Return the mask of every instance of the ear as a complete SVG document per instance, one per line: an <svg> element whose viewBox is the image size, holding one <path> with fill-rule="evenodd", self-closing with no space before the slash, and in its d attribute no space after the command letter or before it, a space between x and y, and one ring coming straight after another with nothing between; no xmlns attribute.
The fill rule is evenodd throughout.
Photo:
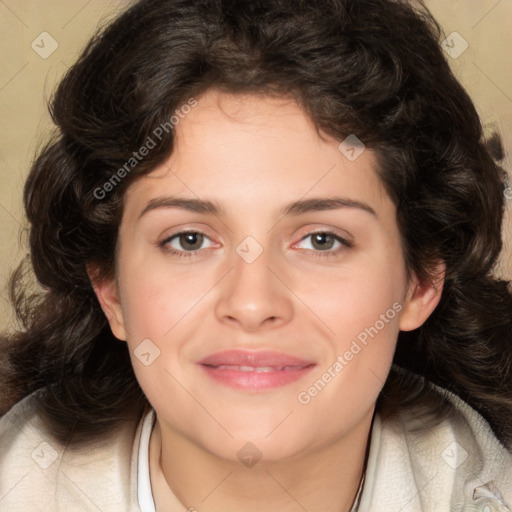
<svg viewBox="0 0 512 512"><path fill-rule="evenodd" d="M421 326L427 319L434 310L440 301L444 282L446 268L444 262L439 262L436 267L434 275L435 277L433 281L429 280L420 281L416 275L414 274L410 281L399 324L400 331L411 331Z"/></svg>
<svg viewBox="0 0 512 512"><path fill-rule="evenodd" d="M99 274L91 267L87 265L87 271L92 285L101 307L110 325L112 332L116 338L126 341L127 337L117 283L114 278L101 280L96 277Z"/></svg>

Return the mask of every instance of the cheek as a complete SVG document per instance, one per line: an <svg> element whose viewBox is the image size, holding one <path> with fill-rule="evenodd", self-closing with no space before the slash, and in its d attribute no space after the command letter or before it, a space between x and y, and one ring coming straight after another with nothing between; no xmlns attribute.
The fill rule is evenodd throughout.
<svg viewBox="0 0 512 512"><path fill-rule="evenodd" d="M344 280L344 287L340 292L325 299L323 309L317 313L332 331L330 339L330 348L326 351L318 370L304 384L296 398L300 410L308 417L324 417L327 413L332 421L323 426L325 436L335 435L340 425L346 428L353 426L373 407L386 380L392 362L399 330L399 318L402 306L399 300L395 301L395 288L383 280L380 287L368 286L356 281L354 275L354 281Z"/></svg>
<svg viewBox="0 0 512 512"><path fill-rule="evenodd" d="M347 341L376 324L379 331L393 330L393 334L397 335L399 312L402 308L405 286L405 269L398 254L380 254L363 258L355 265L327 273L318 273L310 280L298 279L295 284L297 293L312 312L327 328L338 349L343 349Z"/></svg>
<svg viewBox="0 0 512 512"><path fill-rule="evenodd" d="M208 301L208 293L219 279L214 272L199 272L191 267L177 265L171 266L168 262L155 258L151 262L146 258L141 264L134 259L120 269L120 279L123 284L122 291L123 316L127 333L127 340L134 370L138 381L152 403L167 399L170 393L175 395L181 391L173 376L183 382L182 369L188 346L193 340L208 308L214 307Z"/></svg>
<svg viewBox="0 0 512 512"><path fill-rule="evenodd" d="M137 266L133 265L124 269L125 277L123 289L123 314L127 331L127 341L136 378L148 399L157 410L165 410L168 406L169 395L177 401L183 391L175 379L182 382L184 378L175 370L180 368L180 357L183 346L190 337L190 333L186 330L188 315L193 315L194 306L205 292L205 283L178 272L170 273L168 267L165 273L159 265L145 265ZM186 396L181 398L186 401Z"/></svg>
<svg viewBox="0 0 512 512"><path fill-rule="evenodd" d="M149 262L139 265L132 265L125 269L125 279L123 289L123 314L129 338L133 343L139 338L148 338L163 339L194 307L201 300L208 288L208 280L205 276L178 266L173 269L157 261L153 263Z"/></svg>
<svg viewBox="0 0 512 512"><path fill-rule="evenodd" d="M304 302L313 305L313 312L329 330L330 347L318 370L311 380L311 390L305 389L302 403L314 401L317 407L330 404L343 404L339 413L373 403L383 385L392 362L399 331L399 321L405 285L405 272L402 261L397 254L381 254L345 271L324 276L316 276L315 283L303 289Z"/></svg>

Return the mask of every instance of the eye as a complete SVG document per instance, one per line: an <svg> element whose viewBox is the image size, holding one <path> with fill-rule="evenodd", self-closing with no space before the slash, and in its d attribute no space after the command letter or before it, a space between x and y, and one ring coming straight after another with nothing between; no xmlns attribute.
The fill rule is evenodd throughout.
<svg viewBox="0 0 512 512"><path fill-rule="evenodd" d="M315 252L317 256L334 256L347 249L352 247L352 244L335 233L326 231L320 231L311 233L302 238L296 245L298 245L309 240L309 243L304 243L302 249L310 250Z"/></svg>
<svg viewBox="0 0 512 512"><path fill-rule="evenodd" d="M205 233L197 231L182 231L171 236L159 243L160 247L167 252L177 255L187 257L197 254L199 250L211 247L213 243ZM206 241L210 241L210 245L207 247L202 246Z"/></svg>

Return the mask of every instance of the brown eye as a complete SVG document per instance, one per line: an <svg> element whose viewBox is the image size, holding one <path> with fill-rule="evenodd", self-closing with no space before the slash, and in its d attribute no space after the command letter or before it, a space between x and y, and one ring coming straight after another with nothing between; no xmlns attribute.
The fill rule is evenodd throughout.
<svg viewBox="0 0 512 512"><path fill-rule="evenodd" d="M331 249L336 241L335 237L329 233L315 233L311 235L312 245L315 249L320 250L327 250Z"/></svg>
<svg viewBox="0 0 512 512"><path fill-rule="evenodd" d="M203 249L211 247L213 243L207 235L201 232L191 231L185 231L174 234L159 243L159 246L167 252L172 252L170 253L186 256L194 255L195 254Z"/></svg>
<svg viewBox="0 0 512 512"><path fill-rule="evenodd" d="M344 239L338 235L332 232L319 232L321 231L311 233L302 238L298 244L296 244L299 248L309 250L314 256L338 256L343 252L353 247L352 243Z"/></svg>
<svg viewBox="0 0 512 512"><path fill-rule="evenodd" d="M190 232L180 234L178 239L180 244L183 249L188 250L195 250L200 249L203 242L204 236L200 233Z"/></svg>

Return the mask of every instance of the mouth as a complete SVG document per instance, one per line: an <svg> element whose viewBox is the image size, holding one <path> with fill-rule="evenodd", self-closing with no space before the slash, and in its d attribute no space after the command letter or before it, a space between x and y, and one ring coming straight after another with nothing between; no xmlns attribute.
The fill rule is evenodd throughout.
<svg viewBox="0 0 512 512"><path fill-rule="evenodd" d="M241 371L245 372L249 371L262 372L267 372L287 370L299 370L303 368L302 366L294 366L274 367L268 366L260 367L246 366L224 365L215 366L209 365L205 365L214 368L222 370L228 369L227 370Z"/></svg>
<svg viewBox="0 0 512 512"><path fill-rule="evenodd" d="M235 389L255 392L273 389L297 381L309 373L316 364L290 355L272 351L253 352L237 350L231 350L214 354L198 362L209 378L218 383Z"/></svg>

